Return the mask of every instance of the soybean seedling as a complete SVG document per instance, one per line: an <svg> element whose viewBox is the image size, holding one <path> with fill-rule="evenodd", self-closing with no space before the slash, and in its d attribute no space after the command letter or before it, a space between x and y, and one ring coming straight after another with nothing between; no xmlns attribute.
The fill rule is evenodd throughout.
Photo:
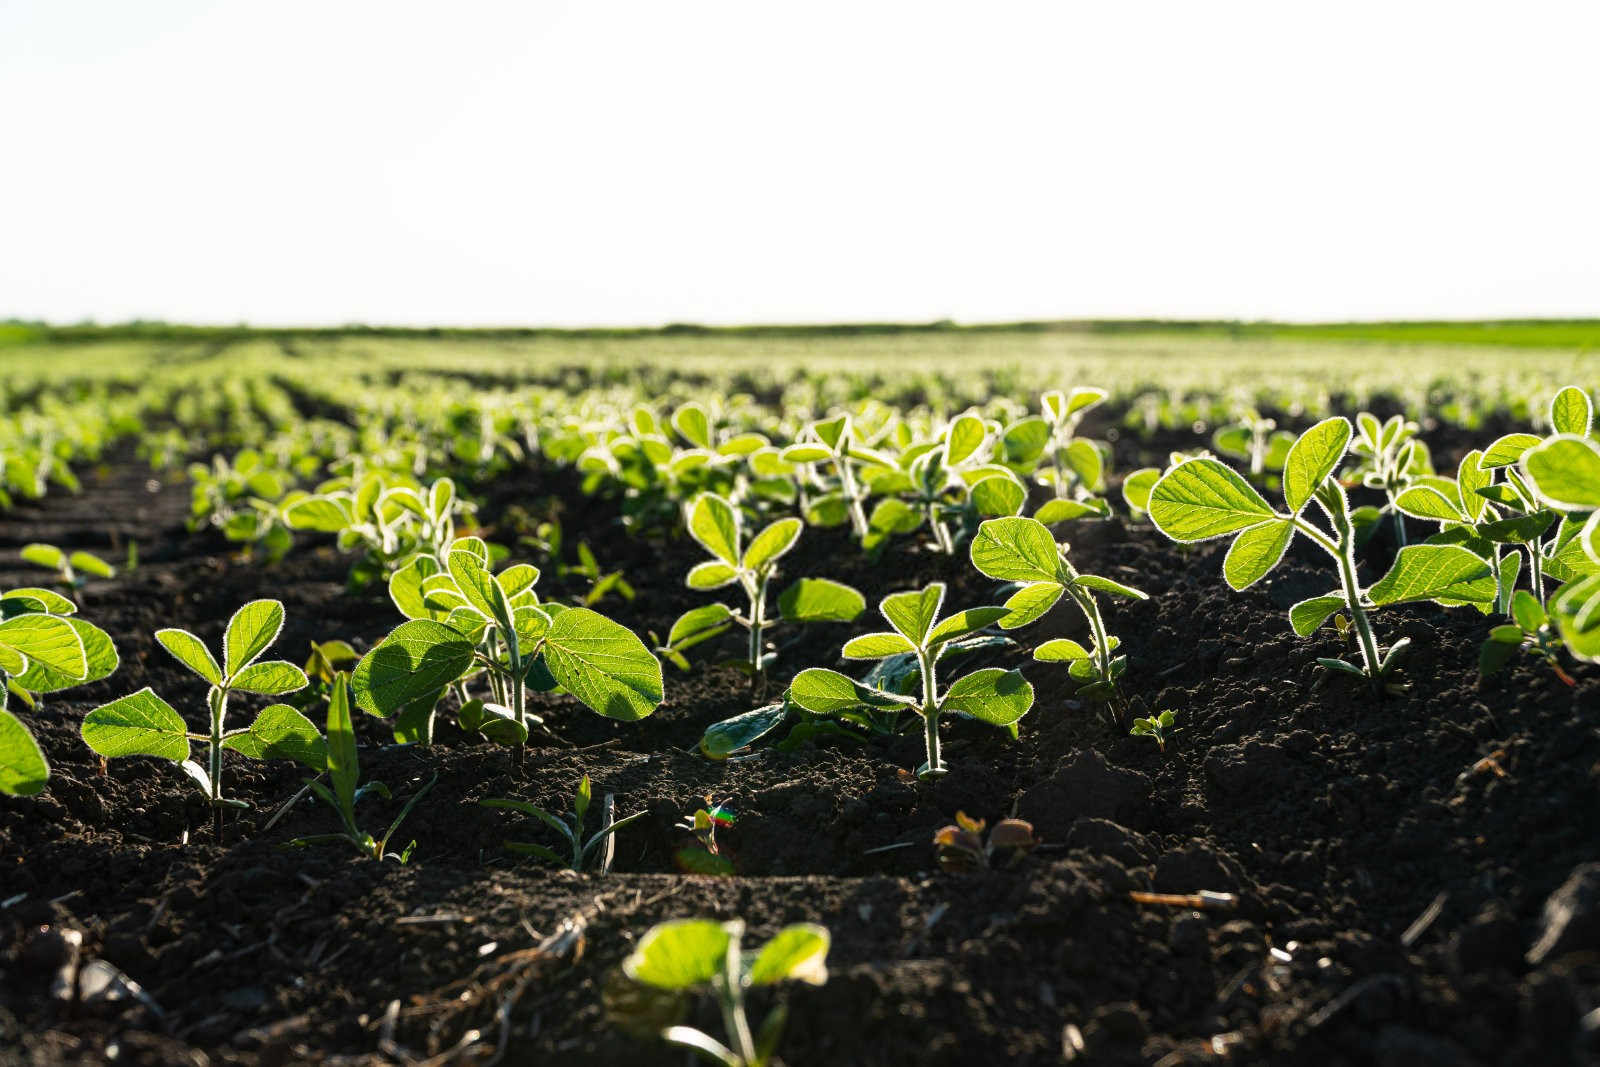
<svg viewBox="0 0 1600 1067"><path fill-rule="evenodd" d="M416 844L414 840L398 852L389 850L389 842L407 817L437 781L437 774L406 803L380 839L360 830L355 820L355 806L367 792L375 792L389 800L392 794L382 782L359 783L359 760L351 715L348 678L344 672L337 672L330 697L326 723L326 762L331 788L315 778L306 784L326 804L338 813L342 826L341 832L297 838L286 844L292 847L303 847L318 844L346 842L367 858L407 863Z"/></svg>
<svg viewBox="0 0 1600 1067"><path fill-rule="evenodd" d="M1381 423L1372 413L1360 412L1356 420L1358 431L1349 451L1360 460L1350 473L1363 487L1383 491L1387 500L1381 511L1390 514L1397 544L1403 546L1407 544L1403 510L1396 506L1397 499L1417 480L1433 474L1430 451L1417 435L1419 428L1416 423L1396 415Z"/></svg>
<svg viewBox="0 0 1600 1067"><path fill-rule="evenodd" d="M675 864L686 873L720 876L728 876L734 873L733 863L721 850L716 838L717 829L734 825L736 820L732 810L722 804L713 804L710 795L705 800L709 807L698 809L681 823L675 824L674 828L692 834L698 845L681 848L674 855Z"/></svg>
<svg viewBox="0 0 1600 1067"><path fill-rule="evenodd" d="M622 966L622 974L635 988L619 991L608 999L608 1015L635 1030L648 1028L666 1042L692 1051L708 1062L727 1067L766 1067L772 1063L787 1019L787 1009L780 1000L757 1029L752 1029L746 1014L746 990L792 980L820 986L827 980L826 957L831 942L828 930L816 924L794 924L784 928L758 950L748 954L740 947L745 929L743 921L677 920L659 924L648 931ZM682 1018L691 994L708 989L716 999L723 1021L724 1041L687 1025L662 1025L655 1020Z"/></svg>
<svg viewBox="0 0 1600 1067"><path fill-rule="evenodd" d="M1142 591L1101 576L1079 573L1068 559L1068 545L1058 544L1043 523L1028 517L1010 517L985 521L971 545L971 562L982 574L1001 581L1025 583L1005 603L1007 613L998 622L1003 629L1015 629L1039 619L1065 595L1083 614L1090 628L1091 648L1067 637L1048 641L1034 649L1035 661L1069 663L1069 675L1081 684L1080 696L1106 702L1113 720L1120 722L1122 700L1118 681L1127 669L1127 657L1116 655L1120 640L1108 632L1096 593L1136 600L1148 599Z"/></svg>
<svg viewBox="0 0 1600 1067"><path fill-rule="evenodd" d="M998 821L985 839L986 820L971 818L958 810L955 824L937 830L933 839L938 861L945 870L962 872L1015 866L1039 844L1031 823L1019 819L1009 818Z"/></svg>
<svg viewBox="0 0 1600 1067"><path fill-rule="evenodd" d="M811 500L811 511L827 510L832 503L842 503L848 514L855 536L864 541L870 530L864 504L869 491L858 476L857 466L893 466L891 460L857 442L855 429L848 414L810 423L805 429L805 440L785 448L780 458L794 464L826 463L831 466L839 484L838 492Z"/></svg>
<svg viewBox="0 0 1600 1067"><path fill-rule="evenodd" d="M1134 719L1130 731L1130 736L1149 736L1158 744L1158 751L1164 753L1168 731L1175 727L1176 713L1171 710L1164 710L1155 715Z"/></svg>
<svg viewBox="0 0 1600 1067"><path fill-rule="evenodd" d="M1552 403L1552 423L1558 432L1525 452L1520 459L1521 473L1544 505L1562 512L1565 543L1575 543L1583 550L1582 565L1573 571L1549 603L1549 613L1570 653L1584 662L1600 662L1600 448L1588 434L1592 427L1592 406L1583 391L1568 387Z"/></svg>
<svg viewBox="0 0 1600 1067"><path fill-rule="evenodd" d="M297 709L282 703L264 708L249 727L229 730L226 722L229 700L235 694L283 695L302 689L308 682L300 668L284 660L258 660L277 638L285 618L281 602L264 598L245 604L232 615L224 634L221 664L197 635L175 627L158 631L155 638L170 655L208 683L209 732L191 732L180 714L149 687L88 712L80 734L91 749L106 758L147 755L174 761L203 792L215 810L217 829L220 835L223 808L249 808L247 802L226 796L223 786L223 750L230 749L252 758L292 758L322 771L326 750L317 728ZM203 742L206 754L204 765L190 758L190 742Z"/></svg>
<svg viewBox="0 0 1600 1067"><path fill-rule="evenodd" d="M1359 642L1360 664L1326 656L1317 660L1323 667L1367 679L1375 691L1394 668L1410 639L1403 639L1381 654L1367 613L1373 608L1412 601L1433 601L1446 606L1493 603L1497 586L1489 564L1469 550L1455 545L1423 544L1401 548L1389 573L1367 588L1358 579L1355 552L1356 537L1347 496L1334 475L1348 448L1353 430L1344 417L1333 417L1313 425L1292 445L1283 470L1284 512L1276 511L1243 477L1213 457L1187 459L1169 469L1151 491L1150 517L1160 531L1179 543L1194 543L1221 537L1234 537L1223 564L1224 579L1234 590L1242 590L1264 578L1280 561L1297 533L1307 538L1335 560L1341 584L1338 590L1299 602L1290 609L1290 622L1296 633L1306 637L1341 610L1348 613ZM1311 522L1305 511L1314 500L1328 523L1326 531Z"/></svg>
<svg viewBox="0 0 1600 1067"><path fill-rule="evenodd" d="M702 493L686 508L686 523L691 536L714 558L696 565L687 576L688 587L704 591L735 584L745 593L746 605L742 614L719 602L685 612L671 627L666 645L657 650L684 670L688 667L682 651L740 625L748 634L746 658L734 663L750 675L752 697L758 699L765 687L767 668L777 655L766 651L765 635L781 623L849 622L859 617L866 604L861 594L851 587L825 579L809 578L798 580L779 596L779 617L769 620L768 589L781 557L793 548L805 526L801 519L790 517L772 522L745 543L742 514L732 503L714 493Z"/></svg>
<svg viewBox="0 0 1600 1067"><path fill-rule="evenodd" d="M590 777L585 773L575 792L572 811L564 816L557 816L529 802L508 798L488 798L478 801L484 807L516 811L536 818L560 834L570 849L570 856L563 857L550 848L534 843L507 840L503 842L505 848L515 853L534 856L578 872L586 870L602 856L601 849L623 827L643 817L647 812L641 811L604 825L592 835L587 834L585 824L592 797ZM602 870L608 865L602 861Z"/></svg>
<svg viewBox="0 0 1600 1067"><path fill-rule="evenodd" d="M1294 439L1294 435L1277 429L1275 420L1261 416L1251 409L1245 412L1236 423L1218 428L1212 436L1212 443L1219 453L1231 458L1247 462L1250 476L1258 481L1268 471L1281 471L1288 450Z"/></svg>
<svg viewBox="0 0 1600 1067"><path fill-rule="evenodd" d="M118 666L118 655L110 638L102 630L76 616L77 606L61 594L45 588L19 588L0 593L0 794L31 796L43 791L50 774L49 763L31 731L9 707L12 695L30 708L36 707L38 694L53 692L105 678Z"/></svg>
<svg viewBox="0 0 1600 1067"><path fill-rule="evenodd" d="M1558 654L1562 644L1561 634L1546 610L1528 590L1518 589L1513 595L1511 605L1511 621L1494 627L1480 648L1479 663L1480 675L1487 677L1499 670L1521 649L1541 658L1565 685L1574 686L1576 681L1562 666Z"/></svg>
<svg viewBox="0 0 1600 1067"><path fill-rule="evenodd" d="M846 643L841 654L848 660L879 660L912 653L917 661L921 692L909 697L861 682L824 667L802 670L791 685L790 698L802 708L818 714L833 715L865 707L887 713L912 711L923 719L927 760L915 771L920 779L943 776L948 769L941 755L939 724L944 712L955 712L1004 729L1013 727L1033 705L1034 691L1018 670L988 668L972 672L943 687L938 680L937 664L949 644L994 624L1011 613L1009 608L990 606L970 608L939 619L947 587L938 581L919 590L892 594L882 599L879 610L894 630L861 635Z"/></svg>
<svg viewBox="0 0 1600 1067"><path fill-rule="evenodd" d="M593 610L540 601L533 588L541 572L529 564L516 564L491 574L489 546L478 537L463 537L452 543L443 568L429 556L419 556L390 577L390 597L408 621L395 629L360 660L350 683L358 706L369 713L387 717L399 711L408 736L430 737L433 709L448 688L465 694L468 679L480 673L487 679L490 700L468 699L461 708L461 726L501 743L520 746L527 740L529 724L542 721L527 708L527 691L567 691L601 716L629 722L648 716L663 700L661 664L633 632Z"/></svg>
<svg viewBox="0 0 1600 1067"><path fill-rule="evenodd" d="M57 583L70 590L81 589L90 577L109 579L115 576L115 568L100 557L86 551L75 551L69 554L54 545L32 542L21 549L20 556L26 562L53 572L56 576Z"/></svg>

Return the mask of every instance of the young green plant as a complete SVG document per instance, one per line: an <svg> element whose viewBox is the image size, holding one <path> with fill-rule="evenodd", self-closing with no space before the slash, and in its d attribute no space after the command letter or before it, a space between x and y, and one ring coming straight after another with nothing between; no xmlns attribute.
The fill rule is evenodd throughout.
<svg viewBox="0 0 1600 1067"><path fill-rule="evenodd" d="M201 790L215 810L219 834L223 808L248 808L247 802L226 796L223 782L223 750L232 750L252 758L294 758L320 772L325 756L321 735L299 710L282 703L263 708L249 727L227 728L229 699L238 694L284 695L306 687L307 679L299 667L284 660L259 660L279 635L285 617L282 603L266 598L244 604L233 614L225 630L220 664L200 638L185 630L173 628L156 631L156 639L177 661L209 684L207 700L209 727L206 733L191 732L182 716L149 687L89 711L80 730L90 749L107 758L146 755L174 761ZM191 741L205 744L205 763L190 758Z"/></svg>
<svg viewBox="0 0 1600 1067"><path fill-rule="evenodd" d="M841 655L852 660L882 660L907 653L916 656L921 691L911 697L883 689L825 668L809 668L796 676L790 690L791 701L816 714L832 715L864 708L887 713L910 711L923 718L926 760L915 772L922 779L938 778L949 771L941 755L939 724L943 713L954 712L998 727L1013 728L1032 706L1034 691L1018 670L987 668L967 674L944 686L938 678L938 664L949 644L995 624L1012 612L1007 607L989 606L970 608L940 619L946 589L944 583L934 582L920 590L891 594L882 600L879 610L894 629L858 636L845 644Z"/></svg>
<svg viewBox="0 0 1600 1067"><path fill-rule="evenodd" d="M116 670L119 658L111 640L102 630L76 616L77 606L61 594L45 588L19 588L0 594L0 696L0 794L32 796L44 790L51 768L32 732L9 707L12 695L30 708L37 706L38 695L100 680Z"/></svg>
<svg viewBox="0 0 1600 1067"><path fill-rule="evenodd" d="M350 707L348 676L343 672L337 672L330 695L326 723L326 766L332 787L314 778L306 784L326 804L338 813L342 825L341 832L296 838L286 844L295 847L346 842L367 858L407 863L416 845L414 840L398 852L390 850L389 843L404 821L437 781L437 774L407 802L379 839L359 829L355 817L355 806L368 792L375 792L387 800L393 796L383 782L360 783L359 759Z"/></svg>
<svg viewBox="0 0 1600 1067"><path fill-rule="evenodd" d="M1286 458L1282 481L1286 511L1276 511L1243 477L1213 457L1188 459L1170 468L1151 491L1150 517L1160 531L1179 543L1196 543L1216 538L1233 537L1222 568L1229 587L1240 591L1263 579L1279 562L1298 533L1329 554L1338 569L1340 588L1296 604L1289 611L1295 633L1307 637L1341 609L1348 613L1359 643L1360 664L1330 657L1318 658L1323 667L1368 679L1375 690L1396 665L1410 639L1403 639L1381 653L1371 626L1369 611L1380 606L1428 600L1447 606L1493 602L1497 587L1488 562L1459 545L1411 545L1400 550L1390 571L1368 588L1359 582L1355 552L1356 537L1347 496L1334 475L1349 446L1353 429L1343 416L1320 421L1298 437ZM1314 500L1328 523L1326 531L1311 522L1305 511Z"/></svg>
<svg viewBox="0 0 1600 1067"><path fill-rule="evenodd" d="M81 589L90 577L109 579L115 577L115 568L100 557L86 551L75 551L69 554L54 545L39 543L32 543L23 547L20 552L21 558L26 562L53 572L58 583L69 590Z"/></svg>
<svg viewBox="0 0 1600 1067"><path fill-rule="evenodd" d="M746 1015L746 990L791 980L819 986L827 981L826 958L831 943L828 930L816 924L794 924L784 928L758 950L748 953L742 951L743 921L677 920L657 925L647 932L621 966L624 977L638 988L614 995L608 1002L608 1015L635 1029L652 1028L663 1041L688 1050L719 1067L765 1067L772 1064L788 1016L781 999L755 1030ZM654 1019L683 1017L690 995L708 989L715 998L723 1020L724 1040L682 1024L660 1026Z"/></svg>
<svg viewBox="0 0 1600 1067"><path fill-rule="evenodd" d="M719 602L688 610L672 626L666 644L657 650L684 670L689 666L681 653L736 626L744 628L748 637L746 658L735 663L750 676L752 697L758 699L765 687L767 670L777 654L766 650L765 637L782 623L849 622L858 618L866 606L862 595L851 587L822 578L802 578L780 594L778 618L769 618L768 589L782 556L793 548L804 528L802 520L792 517L779 519L763 528L746 545L741 511L721 496L702 492L686 509L686 524L691 535L713 558L694 567L686 579L690 589L709 590L737 584L745 595L746 606L743 614Z"/></svg>
<svg viewBox="0 0 1600 1067"><path fill-rule="evenodd" d="M516 853L534 856L578 872L584 871L597 864L603 872L609 868L607 853L603 851L621 828L645 816L647 812L642 811L602 825L593 835L588 834L585 825L592 798L592 788L589 776L585 773L575 792L572 811L560 817L529 802L508 798L488 798L478 801L482 807L515 811L538 819L559 834L570 849L570 855L563 857L548 847L534 843L508 840L503 842L505 848Z"/></svg>
<svg viewBox="0 0 1600 1067"><path fill-rule="evenodd" d="M1038 620L1065 595L1083 614L1088 624L1091 640L1089 649L1069 638L1054 639L1038 646L1032 655L1040 662L1068 662L1070 676L1081 684L1080 696L1105 702L1114 721L1121 722L1122 703L1119 680L1127 670L1127 658L1116 654L1121 641L1108 631L1096 594L1104 594L1134 600L1148 599L1143 591L1098 575L1079 573L1068 558L1068 545L1057 543L1045 525L1032 517L1009 517L984 522L969 550L975 569L999 581L1024 583L1006 602L1007 614L998 621L1002 628L1010 631Z"/></svg>

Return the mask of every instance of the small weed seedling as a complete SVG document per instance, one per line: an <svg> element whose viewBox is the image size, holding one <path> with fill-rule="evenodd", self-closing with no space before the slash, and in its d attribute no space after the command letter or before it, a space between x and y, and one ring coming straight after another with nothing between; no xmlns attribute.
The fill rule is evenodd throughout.
<svg viewBox="0 0 1600 1067"><path fill-rule="evenodd" d="M1001 728L1013 728L1032 706L1034 691L1019 671L988 668L969 673L942 689L937 676L937 665L947 645L998 622L1012 612L1008 608L991 606L970 608L940 620L946 585L936 582L920 590L892 594L883 598L879 609L894 630L858 636L845 644L841 655L850 660L879 660L910 653L917 659L921 684L918 696L906 696L863 683L826 668L805 669L793 681L789 696L797 705L816 714L832 715L865 707L887 713L913 711L923 719L927 761L915 771L920 779L936 778L948 772L941 755L938 727L943 712L955 712Z"/></svg>
<svg viewBox="0 0 1600 1067"><path fill-rule="evenodd" d="M1414 601L1433 601L1446 606L1493 603L1497 585L1489 564L1471 551L1456 545L1423 544L1401 548L1389 573L1366 589L1358 581L1355 554L1356 537L1347 496L1334 475L1348 448L1353 431L1347 419L1336 417L1317 423L1298 438L1287 456L1282 477L1286 512L1277 512L1244 478L1213 457L1192 458L1170 468L1151 491L1150 518L1167 537L1184 544L1222 537L1234 537L1222 567L1226 582L1239 591L1261 580L1280 562L1296 532L1308 538L1335 560L1342 585L1338 590L1300 602L1290 609L1290 622L1296 633L1306 637L1342 609L1348 613L1359 641L1360 665L1335 658L1318 658L1323 667L1368 679L1375 691L1394 669L1409 639L1399 641L1381 655L1368 617L1369 608ZM1314 499L1331 527L1326 532L1309 521L1304 512Z"/></svg>
<svg viewBox="0 0 1600 1067"><path fill-rule="evenodd" d="M1168 732L1175 726L1176 714L1173 710L1164 710L1155 715L1134 719L1130 731L1130 736L1149 736L1158 744L1158 751L1164 753Z"/></svg>
<svg viewBox="0 0 1600 1067"><path fill-rule="evenodd" d="M716 838L717 828L734 826L736 820L732 810L721 804L713 804L709 796L705 799L709 807L698 809L682 823L676 824L674 828L692 834L698 844L679 849L674 855L675 864L685 873L718 876L730 876L735 872L731 859L721 851Z"/></svg>
<svg viewBox="0 0 1600 1067"><path fill-rule="evenodd" d="M827 981L826 956L831 943L828 929L814 924L790 924L753 954L742 951L743 921L675 920L652 927L622 966L623 976L637 988L620 992L608 1000L608 1012L616 1021L635 1030L649 1028L667 1043L691 1050L706 1061L726 1067L764 1067L773 1063L788 1012L780 1000L756 1031L751 1028L745 1009L746 990L792 980L820 986ZM655 1020L683 1018L691 994L709 989L715 997L723 1019L724 1041L687 1025L661 1025Z"/></svg>
<svg viewBox="0 0 1600 1067"><path fill-rule="evenodd" d="M300 668L283 660L259 661L260 657L277 638L285 617L282 603L265 598L245 604L231 618L225 631L221 665L198 636L178 628L158 630L155 638L175 659L208 683L209 732L191 733L181 715L149 687L89 711L80 729L84 740L92 750L108 758L145 755L176 761L214 806L219 834L223 807L248 808L247 802L227 797L223 788L223 749L230 749L252 758L293 758L321 772L325 761L325 745L315 726L299 710L282 703L264 708L249 727L228 730L226 720L230 696L238 693L276 695L296 692L308 684ZM203 742L207 748L205 764L190 759L190 742Z"/></svg>
<svg viewBox="0 0 1600 1067"><path fill-rule="evenodd" d="M119 658L111 639L103 631L76 616L77 606L64 596L45 588L19 588L0 594L0 793L32 796L42 791L49 779L49 765L34 735L8 707L12 695L31 708L37 705L37 695L99 680L114 672Z"/></svg>
<svg viewBox="0 0 1600 1067"><path fill-rule="evenodd" d="M52 544L32 543L23 547L20 553L22 560L55 573L58 584L70 590L81 589L90 577L109 579L115 576L115 568L100 557L85 551L75 551L69 554Z"/></svg>
<svg viewBox="0 0 1600 1067"><path fill-rule="evenodd" d="M681 653L688 648L722 634L737 624L748 633L747 656L735 664L750 675L752 696L758 699L765 687L766 670L777 654L766 652L765 634L780 623L850 622L859 617L866 604L859 591L828 579L801 578L779 596L779 618L768 619L768 588L780 558L794 546L805 526L800 518L782 518L765 527L745 544L741 512L723 497L703 492L687 507L686 522L691 536L715 558L695 566L686 578L690 589L709 590L737 583L746 596L746 610L742 615L720 602L689 610L672 625L667 645L657 650L684 670L689 666Z"/></svg>
<svg viewBox="0 0 1600 1067"><path fill-rule="evenodd" d="M1081 684L1080 697L1106 702L1113 720L1121 723L1122 703L1118 682L1127 669L1127 657L1115 655L1120 641L1108 632L1096 595L1100 593L1136 600L1148 599L1142 591L1097 575L1079 573L1068 560L1068 546L1056 542L1046 527L1035 518L1011 517L985 521L971 545L971 561L978 571L996 580L1025 583L1005 603L1006 613L998 622L1006 631L1024 626L1043 616L1065 595L1080 609L1089 624L1093 647L1085 649L1079 642L1064 638L1048 641L1033 650L1035 661L1069 663L1069 675Z"/></svg>
<svg viewBox="0 0 1600 1067"><path fill-rule="evenodd" d="M514 811L535 817L561 835L571 851L569 856L564 857L540 844L506 840L503 846L514 853L534 856L581 873L595 863L603 846L623 827L643 817L647 812L638 812L603 826L594 835L587 835L585 824L592 797L590 777L585 773L576 791L571 812L559 817L529 802L506 798L487 798L479 802L481 806Z"/></svg>
<svg viewBox="0 0 1600 1067"><path fill-rule="evenodd" d="M955 824L937 830L933 839L939 865L947 871L966 872L993 868L1002 869L1017 865L1038 843L1031 824L1023 820L1011 818L1000 820L984 839L985 820L969 818L964 812L957 812Z"/></svg>
<svg viewBox="0 0 1600 1067"><path fill-rule="evenodd" d="M391 793L382 782L359 783L359 760L351 715L347 674L340 672L336 675L329 703L326 724L326 764L332 787L314 779L306 783L316 796L338 813L342 824L342 832L297 838L286 844L291 847L303 847L320 844L348 842L367 858L407 863L416 844L414 840L398 852L390 851L389 843L402 823L437 781L437 774L406 803L379 840L360 830L355 820L355 806L367 792L376 792L385 799L392 799Z"/></svg>

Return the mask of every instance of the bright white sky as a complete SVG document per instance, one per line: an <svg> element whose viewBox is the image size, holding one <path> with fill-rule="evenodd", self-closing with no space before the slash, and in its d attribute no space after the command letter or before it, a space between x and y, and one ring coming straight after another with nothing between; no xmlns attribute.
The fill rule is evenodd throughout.
<svg viewBox="0 0 1600 1067"><path fill-rule="evenodd" d="M1600 87L1594 68L1600 5L1423 3L992 3L876 0L431 3L0 0L0 316L281 323L635 324L1154 316L1316 319L1600 315Z"/></svg>

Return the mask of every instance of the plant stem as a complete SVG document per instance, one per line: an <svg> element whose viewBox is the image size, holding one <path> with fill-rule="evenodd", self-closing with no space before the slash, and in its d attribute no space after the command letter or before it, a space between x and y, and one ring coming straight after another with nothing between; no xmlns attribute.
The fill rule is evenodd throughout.
<svg viewBox="0 0 1600 1067"><path fill-rule="evenodd" d="M719 999L725 1029L743 1063L753 1064L758 1061L755 1046L743 1008L742 991L737 970L738 964L736 956L717 980Z"/></svg>
<svg viewBox="0 0 1600 1067"><path fill-rule="evenodd" d="M1537 541L1528 541L1525 546L1530 563L1530 580L1541 609L1547 605L1543 583L1542 556Z"/></svg>
<svg viewBox="0 0 1600 1067"><path fill-rule="evenodd" d="M847 499L854 531L858 539L866 538L869 528L867 519L858 492L857 486L847 458L842 454L836 454L833 459L835 469L840 478L842 488Z"/></svg>
<svg viewBox="0 0 1600 1067"><path fill-rule="evenodd" d="M223 830L221 781L222 769L222 742L227 700L227 691L214 685L207 696L210 709L210 734L208 740L208 771L211 793L210 799L213 806L216 836L220 839Z"/></svg>
<svg viewBox="0 0 1600 1067"><path fill-rule="evenodd" d="M1338 559L1343 592L1358 636L1366 672L1376 685L1378 667L1381 661L1368 617L1360 602L1361 591L1357 581L1352 539L1347 528L1339 543Z"/></svg>
<svg viewBox="0 0 1600 1067"><path fill-rule="evenodd" d="M924 720L925 743L927 756L927 768L926 777L931 778L943 775L946 769L943 764L938 726L941 708L937 689L935 653L919 648L918 654L923 690L923 702L920 710Z"/></svg>
<svg viewBox="0 0 1600 1067"><path fill-rule="evenodd" d="M748 656L751 666L751 699L758 699L764 694L766 678L762 661L767 588L771 573L770 568L762 570L759 576L746 588L750 599Z"/></svg>

